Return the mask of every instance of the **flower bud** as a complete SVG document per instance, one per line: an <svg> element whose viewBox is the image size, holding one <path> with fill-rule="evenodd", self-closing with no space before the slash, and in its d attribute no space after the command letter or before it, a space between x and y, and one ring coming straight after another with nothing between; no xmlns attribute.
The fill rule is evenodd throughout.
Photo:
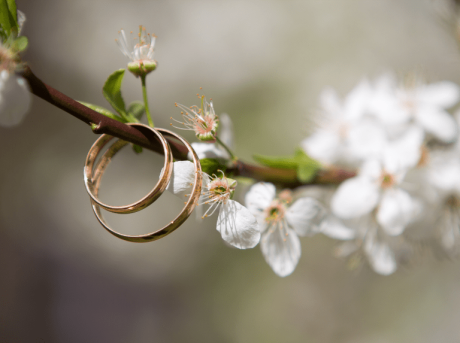
<svg viewBox="0 0 460 343"><path fill-rule="evenodd" d="M128 63L128 70L132 73L137 77L140 76L144 76L156 69L156 62L152 60L153 61L140 61L142 62L137 61Z"/></svg>

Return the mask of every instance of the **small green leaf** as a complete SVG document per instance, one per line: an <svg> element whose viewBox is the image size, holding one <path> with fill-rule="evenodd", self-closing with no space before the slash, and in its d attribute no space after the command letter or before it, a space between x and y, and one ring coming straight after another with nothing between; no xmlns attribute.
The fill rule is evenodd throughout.
<svg viewBox="0 0 460 343"><path fill-rule="evenodd" d="M220 162L216 159L206 158L200 160L201 168L202 166L202 171L208 174L208 175L217 174L219 169L220 170L224 172L225 172L226 168L226 166L219 163Z"/></svg>
<svg viewBox="0 0 460 343"><path fill-rule="evenodd" d="M125 105L124 101L121 94L121 86L125 71L125 69L120 69L111 74L104 85L103 90L103 95L114 109L127 121L129 121L127 117Z"/></svg>
<svg viewBox="0 0 460 343"><path fill-rule="evenodd" d="M16 32L17 34L18 28L17 23L14 18L15 18L11 13L10 11L9 4L7 0L0 0L0 26L2 30L2 39L4 40L10 36L12 32Z"/></svg>
<svg viewBox="0 0 460 343"><path fill-rule="evenodd" d="M298 148L295 153L295 156L298 162L297 173L297 178L303 183L305 183L313 180L317 173L321 168L321 164L317 161L308 156L302 149Z"/></svg>
<svg viewBox="0 0 460 343"><path fill-rule="evenodd" d="M11 15L13 19L16 26L18 26L17 21L17 8L15 0L7 0L8 7Z"/></svg>
<svg viewBox="0 0 460 343"><path fill-rule="evenodd" d="M261 164L269 167L283 169L295 169L297 173L298 180L304 183L311 181L315 177L317 173L321 168L321 164L307 155L303 150L299 148L295 152L294 156L279 157L256 155L252 157Z"/></svg>
<svg viewBox="0 0 460 343"><path fill-rule="evenodd" d="M321 164L317 161L313 159L305 153L303 149L299 148L297 148L295 152L295 158L300 162L308 162L316 164L319 166L321 166Z"/></svg>
<svg viewBox="0 0 460 343"><path fill-rule="evenodd" d="M18 37L13 43L13 48L18 52L24 51L27 48L28 44L28 38L24 36L20 36L22 37Z"/></svg>
<svg viewBox="0 0 460 343"><path fill-rule="evenodd" d="M307 164L299 164L298 168L297 169L297 177L300 182L305 183L312 181L316 175L319 169L314 166L315 165Z"/></svg>
<svg viewBox="0 0 460 343"><path fill-rule="evenodd" d="M143 149L141 146L133 144L132 146L133 150L136 154L138 154L142 153Z"/></svg>
<svg viewBox="0 0 460 343"><path fill-rule="evenodd" d="M121 122L123 123L127 122L124 119L119 116L100 106L88 103L81 101L79 101L81 104L105 116L110 118Z"/></svg>
<svg viewBox="0 0 460 343"><path fill-rule="evenodd" d="M298 162L296 157L281 157L271 156L257 155L253 155L254 160L263 165L274 168L287 169L296 169L298 165Z"/></svg>
<svg viewBox="0 0 460 343"><path fill-rule="evenodd" d="M142 116L145 112L145 107L143 103L138 101L135 101L130 104L128 108L128 113L132 115L137 119L141 119Z"/></svg>

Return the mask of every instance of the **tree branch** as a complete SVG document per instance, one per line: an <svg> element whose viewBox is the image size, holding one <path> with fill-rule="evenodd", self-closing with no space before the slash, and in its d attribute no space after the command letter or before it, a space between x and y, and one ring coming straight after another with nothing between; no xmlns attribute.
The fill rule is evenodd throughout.
<svg viewBox="0 0 460 343"><path fill-rule="evenodd" d="M140 131L135 128L105 116L83 105L41 81L31 70L27 65L21 75L28 81L32 93L89 125L95 124L98 126L92 131L97 134L108 134L143 147L154 151L160 154L164 154L161 144L157 140L153 141L149 139ZM227 170L234 172L238 176L243 176L253 178L259 181L263 181L275 183L281 186L293 188L302 185L297 179L296 171L289 169L278 169L249 164L242 161L237 161L234 167ZM329 169L320 171L311 184L337 184L348 178L353 177L356 173L336 168ZM170 137L165 137L169 143L175 159L180 160L186 160L188 151L180 142Z"/></svg>

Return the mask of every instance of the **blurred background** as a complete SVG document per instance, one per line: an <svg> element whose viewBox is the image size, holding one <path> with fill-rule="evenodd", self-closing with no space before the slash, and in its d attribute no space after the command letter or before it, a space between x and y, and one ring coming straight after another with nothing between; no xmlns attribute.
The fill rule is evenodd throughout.
<svg viewBox="0 0 460 343"><path fill-rule="evenodd" d="M244 252L226 246L215 229L216 215L203 221L192 218L177 231L162 240L145 245L120 241L103 230L95 219L83 183L83 166L86 154L97 136L83 123L34 96L32 109L21 127L0 130L1 154L0 191L0 342L338 342L342 343L429 342L460 342L460 261L439 261L430 256L422 256L415 264L387 277L377 275L366 266L357 271L348 270L345 262L332 256L336 242L322 235L302 239L302 257L294 274L283 279L276 276L265 262L259 247ZM155 56L159 68L148 78L148 93L156 126L169 128L170 116L180 118L174 102L190 105L197 103L197 91L213 99L217 113L227 112L234 120L237 156L249 161L252 154L290 154L309 131L308 118L316 110L318 93L326 86L333 86L343 95L364 77L374 77L390 69L402 74L416 70L432 81L445 79L460 83L460 54L455 40L429 0L331 0L315 1L235 0L229 1L59 0L37 1L17 0L18 6L27 16L24 32L31 42L24 58L40 79L76 99L109 107L102 95L101 89L108 75L128 63L114 42L119 29L137 30L139 23L158 36ZM146 194L156 183L163 159L148 150L137 156L127 148L111 164L102 184L101 199L113 205L131 203ZM106 216L115 229L128 234L147 233L166 224L180 211L183 202L168 193L141 214ZM141 100L140 81L127 73L123 86L125 101Z"/></svg>

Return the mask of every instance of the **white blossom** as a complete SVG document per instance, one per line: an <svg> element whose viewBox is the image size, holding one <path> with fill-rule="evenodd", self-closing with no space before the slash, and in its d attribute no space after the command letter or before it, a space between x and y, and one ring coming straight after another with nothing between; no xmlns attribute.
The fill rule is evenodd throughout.
<svg viewBox="0 0 460 343"><path fill-rule="evenodd" d="M116 41L122 53L132 61L137 63L148 64L155 61L153 59L156 36L152 34L146 33L145 27L140 26L140 30L139 33L135 34L131 31L129 39L128 37L123 29L119 31L119 37Z"/></svg>
<svg viewBox="0 0 460 343"><path fill-rule="evenodd" d="M321 221L324 215L323 207L314 199L309 197L300 198L291 205L292 199L289 192L284 191L276 197L276 190L274 185L269 183L258 183L253 185L246 195L245 203L248 208L256 217L262 234L261 243L261 249L266 261L277 275L284 277L292 273L297 265L301 255L301 246L298 236L302 236L311 235L319 231Z"/></svg>
<svg viewBox="0 0 460 343"><path fill-rule="evenodd" d="M252 248L258 244L260 240L260 232L257 221L253 214L245 207L236 201L230 199L236 187L236 181L225 177L224 175L211 177L203 172L203 179L202 194L199 201L199 205L210 205L202 217L204 218L210 216L218 210L217 229L225 241L236 248L243 249ZM194 183L195 172L194 163L187 161L174 162L173 174L167 189L179 197L190 196L190 192Z"/></svg>
<svg viewBox="0 0 460 343"><path fill-rule="evenodd" d="M400 130L404 130L407 125L414 124L421 127L428 133L445 143L452 143L456 138L458 133L458 129L454 119L446 110L456 104L460 97L460 88L455 84L451 82L445 81L429 84L425 84L416 78L413 78L404 85L398 85L393 76L388 73L379 78L376 84L370 104L371 111L385 124L393 129Z"/></svg>
<svg viewBox="0 0 460 343"><path fill-rule="evenodd" d="M191 144L197 155L200 160L206 158L217 159L223 162L231 159L231 157L225 149L220 145L215 143L209 142L194 142ZM233 125L229 115L225 113L219 115L219 137L222 142L230 149L234 150L234 144ZM188 154L188 159L192 159L191 153Z"/></svg>
<svg viewBox="0 0 460 343"><path fill-rule="evenodd" d="M183 121L177 120L171 117L172 120L181 125L182 126L175 126L171 123L170 125L178 129L193 131L198 139L202 141L215 142L216 138L217 130L219 126L219 119L215 112L212 101L208 102L204 96L200 96L201 106L199 107L195 105L189 107L176 103L175 106L180 108Z"/></svg>
<svg viewBox="0 0 460 343"><path fill-rule="evenodd" d="M356 177L344 181L338 188L331 201L331 207L334 214L341 218L346 219L356 218L365 215L378 208L376 217L378 222L389 235L400 235L408 224L413 220L419 208L419 204L408 192L401 188L401 184L408 169L415 166L420 158L420 151L422 136L419 130L413 129L400 139L387 145L380 160L372 159L365 162Z"/></svg>
<svg viewBox="0 0 460 343"><path fill-rule="evenodd" d="M358 267L363 258L367 260L369 264L376 273L383 275L389 275L395 272L398 266L396 255L394 249L393 238L381 230L373 214L369 214L354 223L355 229L353 230L355 233L354 239L349 240L347 236L347 241L343 243L336 248L336 256L349 259L349 267L353 269Z"/></svg>
<svg viewBox="0 0 460 343"><path fill-rule="evenodd" d="M460 156L458 146L447 150L434 152L430 155L430 159L425 169L426 175L426 182L437 190L438 196L436 199L440 206L439 213L439 218L436 222L437 235L442 246L446 252L456 254L460 253Z"/></svg>
<svg viewBox="0 0 460 343"><path fill-rule="evenodd" d="M317 119L318 123L318 127L316 131L302 142L301 146L309 156L327 165L342 162L348 163L368 157L380 150L384 140L384 132L375 122L371 117L367 116L368 102L371 95L371 89L367 81L362 81L359 85L352 90L346 97L342 103L339 99L335 91L331 89L324 90L321 95L321 109L320 113L321 117Z"/></svg>
<svg viewBox="0 0 460 343"><path fill-rule="evenodd" d="M24 78L15 73L16 69L19 68L15 55L8 46L2 45L0 42L0 126L9 127L15 126L21 123L29 109L31 102L31 97L28 84Z"/></svg>

